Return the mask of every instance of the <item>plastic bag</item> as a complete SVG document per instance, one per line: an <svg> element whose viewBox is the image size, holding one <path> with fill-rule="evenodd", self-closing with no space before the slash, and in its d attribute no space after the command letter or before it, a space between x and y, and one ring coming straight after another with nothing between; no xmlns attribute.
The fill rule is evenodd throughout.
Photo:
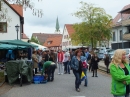
<svg viewBox="0 0 130 97"><path fill-rule="evenodd" d="M82 70L81 77L81 81L82 81L86 79L86 77L83 71Z"/></svg>

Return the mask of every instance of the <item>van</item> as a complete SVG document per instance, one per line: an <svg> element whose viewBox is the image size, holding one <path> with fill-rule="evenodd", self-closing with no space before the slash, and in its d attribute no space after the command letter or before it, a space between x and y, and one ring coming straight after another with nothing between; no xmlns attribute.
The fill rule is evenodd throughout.
<svg viewBox="0 0 130 97"><path fill-rule="evenodd" d="M105 55L106 53L107 55L109 51L110 52L112 49L104 47L100 47L98 51L98 54L97 55L99 59L104 59Z"/></svg>

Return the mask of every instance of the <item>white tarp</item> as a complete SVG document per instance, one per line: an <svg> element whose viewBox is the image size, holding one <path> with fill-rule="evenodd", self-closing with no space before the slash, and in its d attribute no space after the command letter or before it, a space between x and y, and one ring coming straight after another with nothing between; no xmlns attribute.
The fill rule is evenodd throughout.
<svg viewBox="0 0 130 97"><path fill-rule="evenodd" d="M46 50L48 48L46 47L41 45L33 42L30 42L30 43L38 46L38 49L42 50Z"/></svg>

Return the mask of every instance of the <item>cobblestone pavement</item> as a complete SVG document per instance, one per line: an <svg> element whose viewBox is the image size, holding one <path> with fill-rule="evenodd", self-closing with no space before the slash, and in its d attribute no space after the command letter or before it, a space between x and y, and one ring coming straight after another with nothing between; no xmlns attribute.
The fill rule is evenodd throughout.
<svg viewBox="0 0 130 97"><path fill-rule="evenodd" d="M86 87L84 87L84 83L83 81L80 87L81 88L81 92L76 92L75 89L74 84L75 78L72 72L70 73L72 74L57 75L58 71L57 68L55 74L55 78L54 82L49 82L45 84L30 84L32 85L23 84L23 85L21 88L20 86L15 84L11 90L10 90L6 93L0 96L1 97L69 97L73 96L76 97L80 96L89 97L113 97L110 93L111 78L105 74L101 72L98 72L98 78L96 77L92 77L91 78L92 74L91 72L88 72L88 86Z"/></svg>

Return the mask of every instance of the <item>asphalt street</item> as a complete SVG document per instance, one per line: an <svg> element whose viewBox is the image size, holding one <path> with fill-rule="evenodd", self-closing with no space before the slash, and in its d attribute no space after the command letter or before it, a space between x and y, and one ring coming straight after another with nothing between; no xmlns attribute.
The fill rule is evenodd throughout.
<svg viewBox="0 0 130 97"><path fill-rule="evenodd" d="M88 72L88 85L86 88L83 81L80 87L81 91L80 92L76 92L75 90L75 86L74 81L75 83L75 78L71 70L71 74L58 75L58 69L56 69L55 73L55 77L54 82L49 82L45 84L23 84L22 88L21 86L20 88L19 84L14 84L13 87L9 91L2 95L0 97L81 97L79 96L84 97L114 97L110 94L110 90L111 80L110 76L104 73L100 72L98 72L98 77L92 77L92 73L90 72Z"/></svg>

